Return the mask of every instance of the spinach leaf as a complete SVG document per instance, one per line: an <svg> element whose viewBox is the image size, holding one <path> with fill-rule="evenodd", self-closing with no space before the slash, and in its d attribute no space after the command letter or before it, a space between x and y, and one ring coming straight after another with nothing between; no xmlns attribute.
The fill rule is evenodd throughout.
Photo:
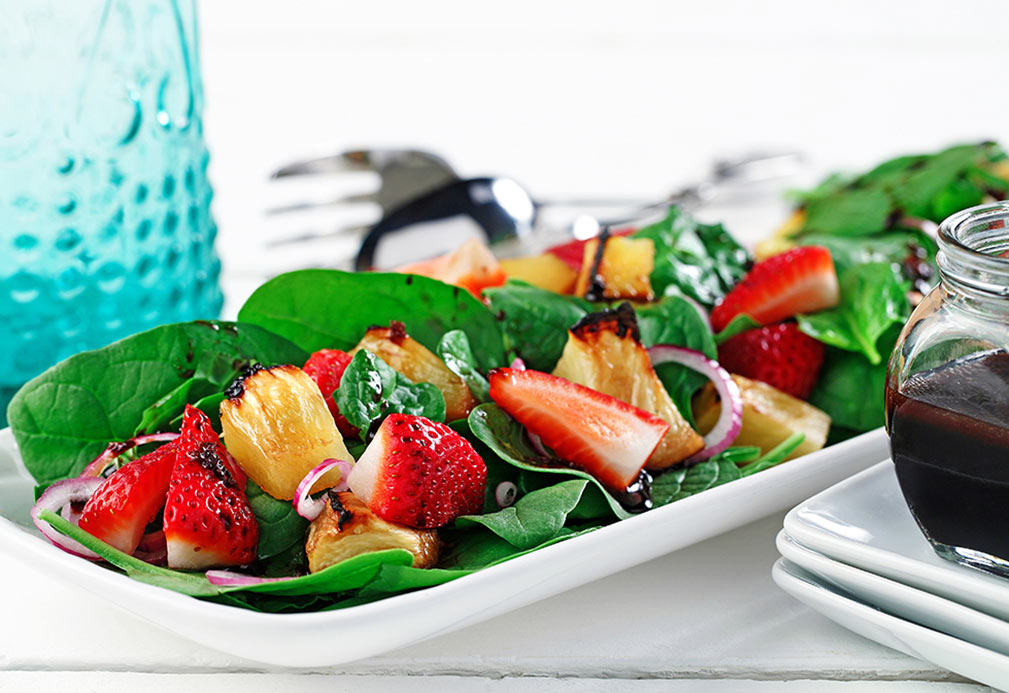
<svg viewBox="0 0 1009 693"><path fill-rule="evenodd" d="M546 475L561 475L588 480L592 487L586 493L583 502L598 502L598 499L592 499L591 494L597 493L602 495L610 512L619 519L625 519L631 515L596 479L586 472L568 467L560 459L540 456L529 442L523 427L495 404L488 403L477 406L470 414L468 421L473 434L500 458L510 464L526 471Z"/></svg>
<svg viewBox="0 0 1009 693"><path fill-rule="evenodd" d="M350 424L359 429L362 441L366 439L372 424L392 413L401 413L422 416L438 422L444 421L446 411L444 398L439 389L430 383L414 383L367 350L361 349L354 356L344 373L335 395L340 412Z"/></svg>
<svg viewBox="0 0 1009 693"><path fill-rule="evenodd" d="M800 445L805 439L805 434L797 431L780 443L761 457L750 463L740 467L741 475L746 477L774 466L780 463Z"/></svg>
<svg viewBox="0 0 1009 693"><path fill-rule="evenodd" d="M888 263L871 263L850 267L840 279L840 304L835 308L808 315L797 316L800 330L822 342L839 348L864 354L871 364L878 365L883 358L876 348L876 342L891 325L904 323L910 312L906 293L909 286L896 275Z"/></svg>
<svg viewBox="0 0 1009 693"><path fill-rule="evenodd" d="M464 529L476 525L484 526L520 550L532 548L556 536L564 526L569 514L577 507L589 484L587 480L572 480L555 484L525 495L512 506L491 514L464 516L456 520L455 527Z"/></svg>
<svg viewBox="0 0 1009 693"><path fill-rule="evenodd" d="M923 251L924 260L929 263L933 278L937 276L937 268L934 263L937 248L936 241L919 229L908 229L867 236L843 236L815 233L803 234L799 241L803 245L817 245L824 246L830 251L838 276L845 274L849 269L863 264L885 262L899 266L910 256Z"/></svg>
<svg viewBox="0 0 1009 693"><path fill-rule="evenodd" d="M750 265L749 255L720 224L710 225L701 224L675 205L670 207L665 219L641 229L634 234L633 238L650 238L655 246L655 260L651 278L653 290L660 295L672 288L710 308L727 293L745 274Z"/></svg>
<svg viewBox="0 0 1009 693"><path fill-rule="evenodd" d="M718 358L714 338L708 324L691 303L679 296L666 296L657 303L636 308L642 345L648 348L657 344L670 344L700 351L710 358ZM681 415L693 424L691 398L707 381L706 377L695 371L679 364L668 363L659 365L655 370Z"/></svg>
<svg viewBox="0 0 1009 693"><path fill-rule="evenodd" d="M550 373L560 357L567 340L567 331L592 309L592 304L580 298L562 295L510 279L504 286L485 289L484 294L492 312L502 321L509 346L521 357L529 368Z"/></svg>
<svg viewBox="0 0 1009 693"><path fill-rule="evenodd" d="M197 401L220 390L219 386L204 378L198 378L192 377L182 382L179 386L144 410L140 421L133 434L138 435L166 430L180 411L184 410L185 404Z"/></svg>
<svg viewBox="0 0 1009 693"><path fill-rule="evenodd" d="M806 206L807 215L804 229L825 234L858 236L872 234L885 229L892 210L892 200L885 190L870 188L868 189L846 189L827 196L808 200Z"/></svg>
<svg viewBox="0 0 1009 693"><path fill-rule="evenodd" d="M741 477L741 472L734 461L718 456L708 460L689 467L679 467L664 473L653 480L651 488L653 503L657 508Z"/></svg>
<svg viewBox="0 0 1009 693"><path fill-rule="evenodd" d="M79 353L56 365L22 387L11 402L7 413L27 469L41 485L77 474L112 441L128 439L134 434L152 403L164 401L166 405L148 417L162 421L181 412L182 397L171 398L187 380L196 379L223 389L236 370L252 360L268 364L303 363L308 355L292 343L260 327L235 323L201 321L163 326L126 338L101 349ZM173 415L165 397L179 408Z"/></svg>
<svg viewBox="0 0 1009 693"><path fill-rule="evenodd" d="M459 328L466 333L481 368L485 370L501 365L505 358L501 332L496 320L483 304L466 291L426 277L391 273L351 273L334 270L301 270L280 275L260 286L246 302L238 314L241 321L259 325L289 339L310 353L323 348L351 350L370 326L397 320L403 322L409 335L432 351L436 349L443 333Z"/></svg>
<svg viewBox="0 0 1009 693"><path fill-rule="evenodd" d="M249 478L246 488L246 495L259 528L259 539L257 556L260 560L273 557L303 542L309 523L296 512L293 503L276 499L266 493L253 481Z"/></svg>
<svg viewBox="0 0 1009 693"><path fill-rule="evenodd" d="M438 346L437 353L449 369L463 380L474 397L481 402L489 401L489 383L479 369L468 338L462 330L453 330L444 334Z"/></svg>
<svg viewBox="0 0 1009 693"><path fill-rule="evenodd" d="M809 399L810 404L826 412L832 419L832 428L841 427L862 432L884 425L884 393L887 365L886 358L874 366L863 354L827 346L825 361L816 385ZM877 341L876 350L881 354L888 354L892 351L901 329L901 325L894 325Z"/></svg>

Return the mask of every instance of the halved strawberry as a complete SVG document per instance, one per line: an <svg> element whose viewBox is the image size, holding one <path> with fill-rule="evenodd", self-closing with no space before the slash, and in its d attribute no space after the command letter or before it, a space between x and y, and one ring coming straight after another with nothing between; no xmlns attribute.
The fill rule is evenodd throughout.
<svg viewBox="0 0 1009 693"><path fill-rule="evenodd" d="M358 436L358 429L349 423L339 410L334 395L340 384L342 376L352 359L351 355L341 350L335 349L323 349L313 353L305 364L303 369L317 384L340 432L346 438L353 438Z"/></svg>
<svg viewBox="0 0 1009 693"><path fill-rule="evenodd" d="M349 475L348 484L352 492L383 520L422 529L441 527L462 515L479 513L483 506L487 471L485 464L467 440L445 425L422 417L396 413L387 417Z"/></svg>
<svg viewBox="0 0 1009 693"><path fill-rule="evenodd" d="M170 480L164 514L164 527L169 567L185 569L203 569L215 566L234 566L246 564L255 559L258 540L258 526L244 492L245 478L234 473L237 467L224 449L205 414L187 404L184 416L175 465Z"/></svg>
<svg viewBox="0 0 1009 693"><path fill-rule="evenodd" d="M634 482L669 428L669 423L654 415L610 396L552 375L536 371L499 368L489 372L490 397L530 432L537 435L564 460L589 473L612 490L622 492Z"/></svg>
<svg viewBox="0 0 1009 693"><path fill-rule="evenodd" d="M746 331L727 340L718 349L718 362L729 372L764 382L788 394L801 399L806 399L814 387L824 359L825 347L821 342L801 332L795 322L772 325Z"/></svg>
<svg viewBox="0 0 1009 693"><path fill-rule="evenodd" d="M838 283L833 261L827 248L819 246L802 246L771 257L756 264L750 271L711 312L712 327L717 332L725 328L732 319L740 314L747 314L762 325L778 322L800 313L814 312L835 306L839 298Z"/></svg>
<svg viewBox="0 0 1009 693"><path fill-rule="evenodd" d="M143 536L145 529L164 505L170 477L175 463L177 446L174 441L164 445L119 469L102 483L85 505L79 524L81 528L114 547L128 554L134 554Z"/></svg>

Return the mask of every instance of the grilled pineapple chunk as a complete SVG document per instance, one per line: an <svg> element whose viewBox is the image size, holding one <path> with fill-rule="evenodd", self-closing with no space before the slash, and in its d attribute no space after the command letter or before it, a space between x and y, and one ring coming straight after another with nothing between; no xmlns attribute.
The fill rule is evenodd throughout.
<svg viewBox="0 0 1009 693"><path fill-rule="evenodd" d="M327 458L353 461L316 383L298 367L289 364L266 369L253 370L242 379L233 383L220 407L221 419L226 448L246 473L267 493L277 499L289 500L294 498L297 486L307 473ZM339 483L339 472L334 470L322 478L312 489L320 490Z"/></svg>
<svg viewBox="0 0 1009 693"><path fill-rule="evenodd" d="M831 418L824 412L765 383L736 375L732 375L740 390L744 406L741 430L733 444L743 446L759 446L765 453L797 431L805 434L805 440L785 459L792 459L820 449L825 445ZM713 387L710 383L694 397L693 408L699 431L706 432L713 427L721 412L721 403Z"/></svg>
<svg viewBox="0 0 1009 693"><path fill-rule="evenodd" d="M327 497L327 503L323 511L310 525L305 547L310 572L314 573L335 564L361 554L389 549L405 549L414 555L413 568L429 568L435 565L439 557L440 543L436 530L420 530L388 522L375 515L360 499L348 492L331 493Z"/></svg>
<svg viewBox="0 0 1009 693"><path fill-rule="evenodd" d="M570 294L574 288L577 277L577 272L571 268L568 264L550 252L534 256L500 260L499 264L509 279L517 279L525 281L537 287L557 293Z"/></svg>
<svg viewBox="0 0 1009 693"><path fill-rule="evenodd" d="M654 267L655 250L653 240L644 238L638 239L621 236L611 236L605 232L598 237L585 243L582 266L575 285L574 294L594 300L626 299L648 301L654 298L650 277ZM602 252L599 252L599 243L603 243Z"/></svg>
<svg viewBox="0 0 1009 693"><path fill-rule="evenodd" d="M435 385L441 392L446 402L446 420L450 421L465 418L478 403L462 379L450 370L437 355L406 334L404 324L394 320L389 327L371 327L351 353L351 357L360 350L365 349L381 359L392 368L416 383L426 382Z"/></svg>
<svg viewBox="0 0 1009 693"><path fill-rule="evenodd" d="M625 303L617 308L591 314L582 319L569 331L567 343L552 374L614 397L658 416L669 423L670 427L646 465L647 469L664 469L701 450L704 446L703 440L679 413L654 370L647 352L640 343L635 313L629 304Z"/></svg>

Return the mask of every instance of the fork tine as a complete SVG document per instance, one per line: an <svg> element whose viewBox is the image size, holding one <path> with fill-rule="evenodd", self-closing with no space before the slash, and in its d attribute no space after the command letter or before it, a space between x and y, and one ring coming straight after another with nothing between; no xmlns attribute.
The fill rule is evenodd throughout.
<svg viewBox="0 0 1009 693"><path fill-rule="evenodd" d="M271 174L270 179L276 179L293 176L310 175L355 171L374 171L374 167L364 157L355 156L356 152L345 152L340 154L293 162L278 169Z"/></svg>
<svg viewBox="0 0 1009 693"><path fill-rule="evenodd" d="M378 203L378 192L357 193L322 201L310 201L306 200L267 208L264 214L271 216L322 208L339 206L344 204L363 203Z"/></svg>
<svg viewBox="0 0 1009 693"><path fill-rule="evenodd" d="M264 244L264 248L275 248L328 238L362 233L370 229L372 225L355 225L351 226L340 227L326 231L307 231L297 235L267 240Z"/></svg>

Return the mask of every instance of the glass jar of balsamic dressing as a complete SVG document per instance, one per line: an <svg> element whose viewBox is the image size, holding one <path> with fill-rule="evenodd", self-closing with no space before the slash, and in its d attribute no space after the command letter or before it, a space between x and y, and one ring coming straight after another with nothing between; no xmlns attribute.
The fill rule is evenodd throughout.
<svg viewBox="0 0 1009 693"><path fill-rule="evenodd" d="M920 303L905 326L890 359L886 390L887 427L894 466L904 497L922 531L939 556L1009 577L1009 202L971 208L950 217L940 225L938 262L941 281Z"/></svg>

